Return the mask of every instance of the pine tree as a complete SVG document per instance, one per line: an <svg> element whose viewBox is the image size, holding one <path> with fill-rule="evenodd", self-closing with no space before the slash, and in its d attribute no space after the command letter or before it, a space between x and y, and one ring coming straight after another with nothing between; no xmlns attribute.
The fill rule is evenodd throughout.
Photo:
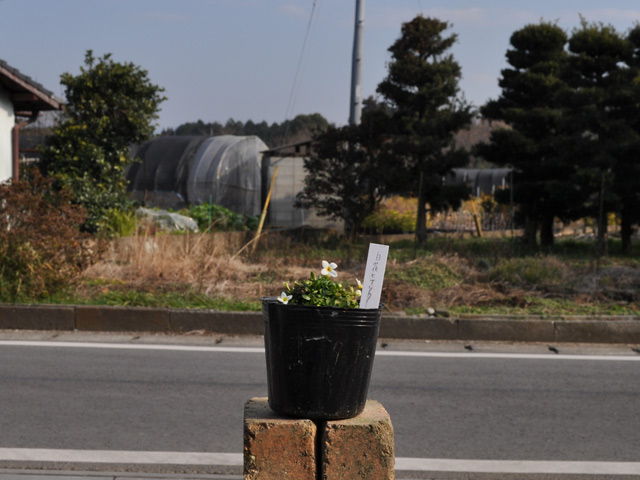
<svg viewBox="0 0 640 480"><path fill-rule="evenodd" d="M566 87L560 77L567 58L564 48L567 42L567 34L554 23L530 24L513 33L510 39L511 48L505 53L510 67L503 70L499 82L502 92L499 98L488 102L480 111L487 119L504 121L509 128L492 131L490 143L478 146L476 153L494 164L514 168L510 192L504 192L499 198L506 202L512 197L525 226L525 239L528 244L535 246L538 227L541 233L541 243L546 246L553 243L553 226L555 216L569 216L571 211L570 204L574 201L571 180L574 170L572 161L559 155L564 140L559 133L562 116L562 110L557 101L558 96Z"/></svg>
<svg viewBox="0 0 640 480"><path fill-rule="evenodd" d="M628 122L636 134L635 138L629 142L621 157L622 161L617 169L616 191L620 197L621 245L622 253L631 253L631 239L633 232L633 225L637 225L640 221L640 166L638 159L640 155L640 25L636 24L628 33L627 38L633 49L632 57L629 63L631 72L629 76L632 80L621 93L626 93L627 97L624 101L624 112Z"/></svg>
<svg viewBox="0 0 640 480"><path fill-rule="evenodd" d="M465 185L449 186L443 184L443 178L454 168L466 166L469 153L454 146L454 133L469 125L472 117L470 106L461 98L458 85L461 75L461 68L448 51L456 41L457 35L442 36L449 24L436 19L419 16L402 26L401 35L389 49L392 58L388 65L388 76L379 84L377 89L392 111L392 127L386 134L389 138L394 157L388 168L387 182L390 189L399 193L419 196L418 206L417 237L420 244L426 243L426 205L433 212L459 208L463 199L469 196L469 189Z"/></svg>
<svg viewBox="0 0 640 480"><path fill-rule="evenodd" d="M607 220L609 212L621 211L624 217L625 229L629 229L635 216L632 212L637 210L638 169L637 164L638 143L638 105L640 101L640 93L638 85L638 68L630 68L634 61L634 45L629 39L617 32L613 26L600 23L589 23L582 18L581 27L574 30L569 41L569 59L566 79L571 88L563 98L565 109L565 130L572 137L573 151L567 153L575 159L580 179L578 186L585 200L586 212L598 220L598 239L600 254L606 253Z"/></svg>

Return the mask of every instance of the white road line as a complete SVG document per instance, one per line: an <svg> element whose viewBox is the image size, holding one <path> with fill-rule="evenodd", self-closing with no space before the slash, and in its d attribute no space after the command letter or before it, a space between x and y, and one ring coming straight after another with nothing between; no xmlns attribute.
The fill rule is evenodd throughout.
<svg viewBox="0 0 640 480"><path fill-rule="evenodd" d="M65 348L127 349L132 350L149 350L222 353L257 353L264 354L264 347L235 347L213 346L168 345L154 344L110 343L47 341L19 341L5 340L0 342L0 346L52 347ZM376 350L376 356L421 357L475 359L515 359L548 360L613 361L640 362L640 355L585 355L539 354L495 353L457 352L390 351L386 350Z"/></svg>
<svg viewBox="0 0 640 480"><path fill-rule="evenodd" d="M485 473L538 474L611 475L640 475L640 463L636 462L550 461L514 461L437 459L406 458L396 458L395 470L417 471L462 472Z"/></svg>
<svg viewBox="0 0 640 480"><path fill-rule="evenodd" d="M264 354L264 348L258 347L233 347L213 346L209 347L205 346L171 345L149 344L104 343L82 342L27 341L0 341L0 346L48 347L71 348L119 349L140 350L182 351L193 352L209 352L232 353L260 353Z"/></svg>
<svg viewBox="0 0 640 480"><path fill-rule="evenodd" d="M521 359L544 360L583 360L604 361L628 361L635 362L640 361L640 355L580 355L544 354L518 354L496 353L473 353L443 352L388 351L376 351L376 356L400 356L423 357L452 358L479 359Z"/></svg>
<svg viewBox="0 0 640 480"><path fill-rule="evenodd" d="M434 459L398 457L395 461L395 469L401 471L464 472L483 473L542 474L607 475L640 475L640 462L548 461L473 460L457 459ZM0 461L47 462L123 464L191 465L243 466L243 455L230 453L180 452L109 451L100 450L28 449L24 448L0 448Z"/></svg>
<svg viewBox="0 0 640 480"><path fill-rule="evenodd" d="M171 464L182 465L213 465L236 466L243 464L243 455L232 453L173 452L116 451L90 450L37 449L16 448L0 448L0 461L45 462L88 463L131 464L146 464L167 465Z"/></svg>

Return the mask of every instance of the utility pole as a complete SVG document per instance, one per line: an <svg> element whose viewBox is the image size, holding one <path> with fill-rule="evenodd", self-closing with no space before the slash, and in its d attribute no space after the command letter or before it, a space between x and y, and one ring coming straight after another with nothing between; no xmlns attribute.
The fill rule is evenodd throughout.
<svg viewBox="0 0 640 480"><path fill-rule="evenodd" d="M351 94L350 114L349 125L359 125L361 120L362 102L362 86L361 82L362 72L363 48L362 43L364 20L364 0L356 0L355 22L355 26L353 50L352 71Z"/></svg>

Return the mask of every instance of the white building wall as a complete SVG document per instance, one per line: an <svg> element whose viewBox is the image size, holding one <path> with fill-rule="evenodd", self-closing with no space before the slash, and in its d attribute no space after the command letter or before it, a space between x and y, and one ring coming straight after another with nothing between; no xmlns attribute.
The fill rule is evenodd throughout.
<svg viewBox="0 0 640 480"><path fill-rule="evenodd" d="M319 228L333 228L343 230L343 222L330 220L326 217L319 217L314 209L306 210L293 207L296 196L304 188L304 180L306 173L304 169L304 159L299 157L272 157L271 162L271 167L270 171L272 176L276 165L279 167L270 202L269 213L269 225L276 227L289 228L304 226Z"/></svg>
<svg viewBox="0 0 640 480"><path fill-rule="evenodd" d="M0 86L0 182L4 182L12 177L12 129L15 124L14 109L8 92Z"/></svg>

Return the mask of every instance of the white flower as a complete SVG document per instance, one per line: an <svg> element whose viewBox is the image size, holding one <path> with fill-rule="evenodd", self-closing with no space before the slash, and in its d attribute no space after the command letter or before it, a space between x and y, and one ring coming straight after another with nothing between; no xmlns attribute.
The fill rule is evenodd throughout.
<svg viewBox="0 0 640 480"><path fill-rule="evenodd" d="M333 277L337 277L338 273L334 270L338 267L337 266L336 264L332 262L330 263L324 260L323 259L322 264L323 268L321 272L322 275L329 275Z"/></svg>
<svg viewBox="0 0 640 480"><path fill-rule="evenodd" d="M359 296L363 295L362 294L362 290L363 286L359 279L356 279L358 288L356 291L356 295Z"/></svg>
<svg viewBox="0 0 640 480"><path fill-rule="evenodd" d="M278 299L278 301L282 302L283 304L287 304L289 300L293 299L292 298L292 295L287 295L286 292L283 291Z"/></svg>

